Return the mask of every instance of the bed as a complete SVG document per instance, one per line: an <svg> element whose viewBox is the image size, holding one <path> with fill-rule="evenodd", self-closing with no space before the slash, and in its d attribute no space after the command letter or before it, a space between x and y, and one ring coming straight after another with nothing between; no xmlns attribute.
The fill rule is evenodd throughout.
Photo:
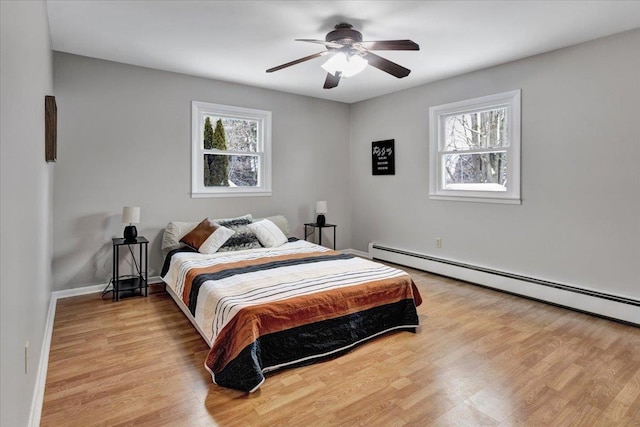
<svg viewBox="0 0 640 427"><path fill-rule="evenodd" d="M368 340L391 331L402 330L415 331L419 324L416 308L421 302L421 298L410 276L402 271L376 262L331 250L306 241L288 237L288 224L282 215L266 219L281 229L284 240L271 247L247 243L249 232L236 230L232 235L241 242L240 248L220 248L214 253L201 253L191 247L179 244L179 238L198 223L169 223L163 239L164 267L161 275L169 293L211 347L204 364L215 383L221 386L249 392L257 390L264 382L266 373L279 369L312 363L337 356ZM250 215L241 217L242 227L254 221ZM239 219L211 220L216 224L230 224Z"/></svg>

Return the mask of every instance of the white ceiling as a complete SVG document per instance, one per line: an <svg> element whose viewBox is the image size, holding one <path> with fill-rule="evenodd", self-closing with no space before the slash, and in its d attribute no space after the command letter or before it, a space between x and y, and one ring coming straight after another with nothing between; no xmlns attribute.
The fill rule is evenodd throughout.
<svg viewBox="0 0 640 427"><path fill-rule="evenodd" d="M53 50L86 56L350 103L424 84L433 81L640 27L640 1L242 1L81 1L47 0ZM377 53L412 70L408 78L398 79L372 67L351 78L342 80L337 88L326 90L322 88L326 74L320 66L325 59L319 58L267 75L266 69L324 50L324 46L293 41L297 38L323 39L336 23L349 22L369 40L411 39L420 45L420 51L395 52L383 51Z"/></svg>

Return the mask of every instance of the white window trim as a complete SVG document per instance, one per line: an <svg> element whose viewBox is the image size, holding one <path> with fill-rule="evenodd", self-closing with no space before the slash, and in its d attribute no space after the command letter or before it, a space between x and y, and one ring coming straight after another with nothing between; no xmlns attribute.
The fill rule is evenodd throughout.
<svg viewBox="0 0 640 427"><path fill-rule="evenodd" d="M497 94L435 106L429 109L430 116L429 123L430 130L429 151L430 158L429 163L430 168L429 177L429 198L435 200L444 200L512 204L521 204L520 191L520 155L521 135L520 131L521 113L521 90L515 90ZM500 106L506 106L509 111L509 124L508 128L510 145L507 149L507 157L508 161L507 170L507 191L503 192L468 190L458 190L444 189L440 144L440 139L443 134L444 117L453 114L457 114Z"/></svg>
<svg viewBox="0 0 640 427"><path fill-rule="evenodd" d="M253 109L196 101L192 101L192 137L191 198L271 196L271 121L272 115L271 111ZM203 183L203 162L204 156L203 137L204 117L211 115L236 118L246 118L260 122L258 138L259 151L257 155L261 158L259 174L259 187L205 187ZM238 153L242 155L251 153Z"/></svg>

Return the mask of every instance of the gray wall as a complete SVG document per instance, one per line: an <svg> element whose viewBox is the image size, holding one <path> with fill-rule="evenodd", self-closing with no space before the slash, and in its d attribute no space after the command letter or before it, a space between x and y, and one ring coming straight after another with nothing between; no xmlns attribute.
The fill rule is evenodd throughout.
<svg viewBox="0 0 640 427"><path fill-rule="evenodd" d="M54 288L63 289L104 282L110 277L111 237L121 235L120 212L123 205L141 205L143 214L139 232L151 239L153 275L160 269L160 232L168 220L199 220L206 216L221 217L251 212L259 216L282 212L290 219L296 236L302 237L302 223L312 219L315 200L329 200L329 221L339 223L337 247L364 250L373 241L454 260L638 298L637 276L630 267L640 254L637 162L640 148L634 127L640 103L638 55L634 49L640 41L640 30L630 32L426 85L349 106L305 97L59 53L54 54L55 85L59 108L59 155L54 190ZM503 91L522 88L522 206L428 200L428 107ZM189 198L190 144L190 100L199 100L273 111L274 168L272 197L195 199ZM389 138L396 139L396 176L371 176L370 141ZM443 249L435 249L434 238L443 238Z"/></svg>
<svg viewBox="0 0 640 427"><path fill-rule="evenodd" d="M44 96L52 93L52 69L49 30L44 1L22 2L2 2L0 4L0 82L1 101L0 112L0 185L1 189L0 220L0 426L24 426L28 423L43 339L46 318L51 292L51 188L53 164L46 164L44 157ZM27 340L30 344L30 354L27 375L24 366L24 347Z"/></svg>
<svg viewBox="0 0 640 427"><path fill-rule="evenodd" d="M640 256L640 144L638 126L640 114L640 29L431 84L351 105L352 244L355 249L366 250L369 242L376 242L467 263L636 298L640 298L638 263ZM428 200L428 110L431 106L500 92L522 88L522 205L508 205ZM396 138L396 176L372 176L370 162L371 141ZM443 239L443 247L436 250L434 240L437 236Z"/></svg>
<svg viewBox="0 0 640 427"><path fill-rule="evenodd" d="M54 197L53 274L55 290L106 282L111 275L111 237L122 235L121 213L123 205L141 206L141 221L137 232L150 239L152 275L158 275L161 267L160 241L162 230L170 220L199 221L205 217L218 218L250 213L260 216L282 213L288 218L295 236L303 237L302 223L314 220L315 200L328 200L328 220L338 224L337 248L350 248L350 198L348 146L349 142L349 106L345 104L88 58L54 52L54 81L59 115L58 162L55 173ZM272 111L273 168L271 197L191 199L190 194L191 144L191 100L196 100Z"/></svg>

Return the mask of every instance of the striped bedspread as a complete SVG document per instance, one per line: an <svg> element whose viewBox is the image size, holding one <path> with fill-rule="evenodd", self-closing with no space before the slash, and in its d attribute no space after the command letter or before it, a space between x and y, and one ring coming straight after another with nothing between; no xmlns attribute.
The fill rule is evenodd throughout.
<svg viewBox="0 0 640 427"><path fill-rule="evenodd" d="M223 386L246 391L255 391L264 381L264 373L283 367L309 363L339 354L370 338L395 329L413 329L419 325L416 307L422 300L410 276L400 270L367 260L327 249L304 241L296 241L274 248L206 255L195 253L174 253L163 278L189 310L212 347L204 364L211 373L214 382Z"/></svg>

